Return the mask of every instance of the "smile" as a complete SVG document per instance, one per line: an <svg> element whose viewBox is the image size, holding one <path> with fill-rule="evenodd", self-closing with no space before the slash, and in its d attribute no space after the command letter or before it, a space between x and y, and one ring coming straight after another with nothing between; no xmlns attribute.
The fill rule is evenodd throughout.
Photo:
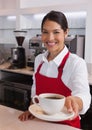
<svg viewBox="0 0 92 130"><path fill-rule="evenodd" d="M49 46L53 46L58 43L56 42L48 42L45 44L48 44Z"/></svg>

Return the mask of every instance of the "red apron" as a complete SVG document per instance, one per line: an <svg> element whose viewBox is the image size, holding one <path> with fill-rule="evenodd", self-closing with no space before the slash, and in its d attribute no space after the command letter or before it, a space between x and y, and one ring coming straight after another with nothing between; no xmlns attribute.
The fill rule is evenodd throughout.
<svg viewBox="0 0 92 130"><path fill-rule="evenodd" d="M43 63L40 64L35 75L36 81L36 94L38 95L42 93L54 93L61 94L65 96L66 96L66 97L71 95L71 90L65 85L61 79L62 74L65 63L69 55L69 52L68 52L63 59L63 60L59 67L58 68L58 74L57 78L53 78L45 76L39 73L41 67ZM80 128L80 121L78 116L77 118L76 118L73 120L68 120L60 122L58 123L67 124L74 127Z"/></svg>

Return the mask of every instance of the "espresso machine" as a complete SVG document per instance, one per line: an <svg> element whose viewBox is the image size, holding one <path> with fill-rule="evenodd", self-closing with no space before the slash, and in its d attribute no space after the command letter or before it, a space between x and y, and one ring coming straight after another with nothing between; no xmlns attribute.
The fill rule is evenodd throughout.
<svg viewBox="0 0 92 130"><path fill-rule="evenodd" d="M12 66L13 69L24 68L26 67L26 59L25 50L22 45L23 45L23 44L25 38L25 34L26 36L27 31L23 31L17 30L15 31L14 32L14 33L18 46L13 48L11 48L11 52Z"/></svg>

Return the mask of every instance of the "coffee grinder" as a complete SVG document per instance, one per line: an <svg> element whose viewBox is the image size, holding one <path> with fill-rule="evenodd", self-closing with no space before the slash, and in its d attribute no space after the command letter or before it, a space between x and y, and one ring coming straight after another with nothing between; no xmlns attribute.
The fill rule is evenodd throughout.
<svg viewBox="0 0 92 130"><path fill-rule="evenodd" d="M27 31L23 31L18 30L14 31L14 33L18 46L19 47L11 48L12 65L12 67L15 69L21 68L25 68L26 66L26 61L25 50L22 45L23 45L24 40L25 38L25 34L26 36Z"/></svg>

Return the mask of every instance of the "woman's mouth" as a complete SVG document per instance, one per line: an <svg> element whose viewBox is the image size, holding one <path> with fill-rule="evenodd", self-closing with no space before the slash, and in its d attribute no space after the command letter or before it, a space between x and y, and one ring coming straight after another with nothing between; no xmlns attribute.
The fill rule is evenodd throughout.
<svg viewBox="0 0 92 130"><path fill-rule="evenodd" d="M57 43L55 42L48 42L47 44L50 46L53 46Z"/></svg>

